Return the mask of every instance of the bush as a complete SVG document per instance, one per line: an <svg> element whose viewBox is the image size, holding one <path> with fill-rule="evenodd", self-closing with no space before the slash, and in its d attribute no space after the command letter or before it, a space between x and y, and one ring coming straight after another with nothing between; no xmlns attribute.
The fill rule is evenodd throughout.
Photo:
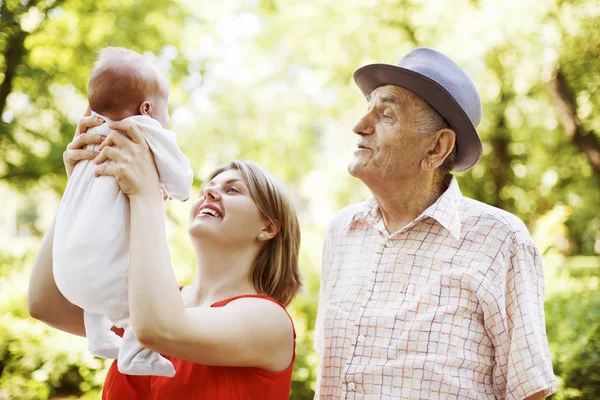
<svg viewBox="0 0 600 400"><path fill-rule="evenodd" d="M558 276L547 278L551 286L562 285L562 290L550 295L545 303L547 333L552 354L554 371L558 378L560 384L558 393L553 396L553 400L572 399L600 399L600 293L598 289L600 270L598 257L573 257L568 264L564 263L558 271Z"/></svg>
<svg viewBox="0 0 600 400"><path fill-rule="evenodd" d="M0 399L46 399L57 396L63 398L99 398L99 394L108 362L95 358L87 353L85 340L50 328L30 317L27 308L27 285L33 259L33 254L29 253L21 257L0 257Z"/></svg>

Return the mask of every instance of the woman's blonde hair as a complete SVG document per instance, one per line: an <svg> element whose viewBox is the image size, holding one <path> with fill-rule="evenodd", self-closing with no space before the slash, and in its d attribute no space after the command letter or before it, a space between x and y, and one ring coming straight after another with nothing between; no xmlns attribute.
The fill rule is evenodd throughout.
<svg viewBox="0 0 600 400"><path fill-rule="evenodd" d="M224 171L233 170L239 171L249 188L251 197L258 208L263 217L271 221L279 221L280 229L276 236L264 244L253 263L250 275L251 283L257 292L272 297L285 306L289 304L302 286L298 263L300 240L300 229L295 210L290 200L283 184L255 162L235 160L214 170L205 182L208 182Z"/></svg>

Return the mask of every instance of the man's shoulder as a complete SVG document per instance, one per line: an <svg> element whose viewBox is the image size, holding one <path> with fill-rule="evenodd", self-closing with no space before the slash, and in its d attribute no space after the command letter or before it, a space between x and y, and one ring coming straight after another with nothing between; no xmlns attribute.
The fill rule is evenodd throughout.
<svg viewBox="0 0 600 400"><path fill-rule="evenodd" d="M328 231L338 231L342 230L351 223L355 216L359 213L363 211L364 206L364 202L360 202L345 207L336 213L332 219L329 224Z"/></svg>
<svg viewBox="0 0 600 400"><path fill-rule="evenodd" d="M365 202L358 202L360 203L356 203L349 205L338 211L334 217L334 221L336 219L341 219L349 217L350 218L354 217L356 214L362 212L364 208Z"/></svg>
<svg viewBox="0 0 600 400"><path fill-rule="evenodd" d="M485 229L493 229L511 236L514 241L525 244L534 244L529 231L524 222L517 216L507 211L464 196L461 200L460 214L463 225L466 229L472 229L476 230Z"/></svg>

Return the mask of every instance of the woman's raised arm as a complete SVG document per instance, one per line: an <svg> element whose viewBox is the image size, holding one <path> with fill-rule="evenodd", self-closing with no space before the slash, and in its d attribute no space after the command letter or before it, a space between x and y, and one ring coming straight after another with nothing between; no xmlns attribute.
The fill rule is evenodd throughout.
<svg viewBox="0 0 600 400"><path fill-rule="evenodd" d="M53 256L52 252L55 226L55 219L43 239L39 252L35 261L29 284L28 295L28 308L31 316L57 329L80 336L85 336L83 317L83 310L69 302L58 289L53 276ZM74 167L78 161L86 159L93 159L98 153L83 149L87 144L98 144L102 142L102 136L84 133L88 128L99 125L100 121L94 117L88 116L82 119L77 127L73 141L68 146L64 154L64 160L67 176L70 177ZM89 115L89 110L85 113Z"/></svg>
<svg viewBox="0 0 600 400"><path fill-rule="evenodd" d="M40 250L35 261L29 284L28 297L28 308L31 316L55 328L66 332L85 337L85 332L83 316L83 310L69 302L58 289L53 276L52 250L53 244L55 221L53 221L42 242Z"/></svg>
<svg viewBox="0 0 600 400"><path fill-rule="evenodd" d="M270 301L262 299L238 299L226 307L200 307L185 309L172 267L166 236L160 196L158 175L150 150L138 128L132 124L118 122L111 124L112 130L107 139L99 148L100 154L94 161L99 164L95 174L114 176L123 192L129 197L131 209L129 275L129 303L131 326L139 342L148 349L191 362L210 365L259 367L271 371L281 371L289 367L293 359L294 343L292 322L282 307Z"/></svg>

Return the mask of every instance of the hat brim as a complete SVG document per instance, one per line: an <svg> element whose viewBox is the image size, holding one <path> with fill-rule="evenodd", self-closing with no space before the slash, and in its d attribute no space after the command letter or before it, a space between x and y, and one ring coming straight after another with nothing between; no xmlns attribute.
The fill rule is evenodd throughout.
<svg viewBox="0 0 600 400"><path fill-rule="evenodd" d="M366 97L377 87L387 85L395 85L410 90L429 104L444 118L450 127L457 135L456 142L457 152L454 170L459 172L468 170L478 162L482 154L482 145L476 130L467 115L457 101L445 88L435 81L417 72L393 65L387 64L372 64L360 68L354 72L353 77L356 83Z"/></svg>

